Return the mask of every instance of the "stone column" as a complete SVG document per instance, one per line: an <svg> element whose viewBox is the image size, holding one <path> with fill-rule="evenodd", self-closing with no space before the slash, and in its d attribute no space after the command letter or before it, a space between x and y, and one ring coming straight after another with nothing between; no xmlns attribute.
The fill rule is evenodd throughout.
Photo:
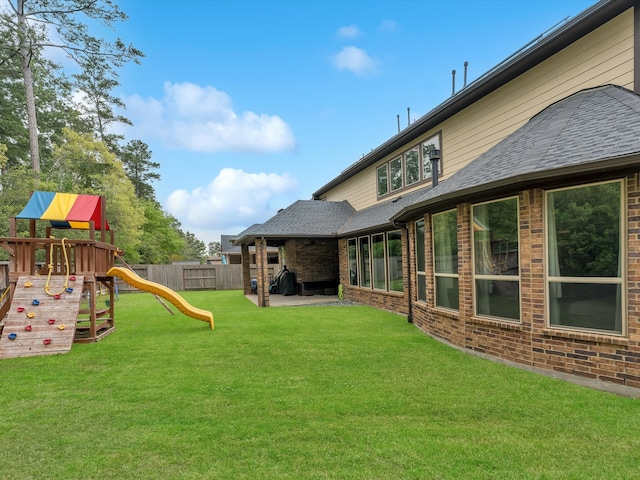
<svg viewBox="0 0 640 480"><path fill-rule="evenodd" d="M241 247L242 271L243 285L243 291L244 295L249 295L251 292L251 280L250 261L250 257L248 245L243 244Z"/></svg>
<svg viewBox="0 0 640 480"><path fill-rule="evenodd" d="M263 238L256 238L255 242L256 256L257 279L258 301L258 305L262 307L268 307L269 305L268 265L267 250L267 241Z"/></svg>

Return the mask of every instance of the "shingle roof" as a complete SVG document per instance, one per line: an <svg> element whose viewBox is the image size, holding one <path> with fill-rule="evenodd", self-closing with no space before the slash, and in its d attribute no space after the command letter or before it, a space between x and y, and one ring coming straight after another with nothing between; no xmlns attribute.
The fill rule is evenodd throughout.
<svg viewBox="0 0 640 480"><path fill-rule="evenodd" d="M354 213L342 227L339 232L340 235L345 235L380 227L392 226L391 218L406 207L411 205L428 191L431 190L431 185L419 190L399 196L394 199L377 204Z"/></svg>
<svg viewBox="0 0 640 480"><path fill-rule="evenodd" d="M234 246L232 242L236 237L235 235L221 235L221 253L230 253L241 252L241 248L238 246Z"/></svg>
<svg viewBox="0 0 640 480"><path fill-rule="evenodd" d="M353 208L347 201L337 202L310 200L299 200L288 207L280 211L264 223L253 225L236 236L236 244L243 243L244 239L259 237L281 238L294 237L322 237L337 236L340 229L354 212Z"/></svg>
<svg viewBox="0 0 640 480"><path fill-rule="evenodd" d="M439 203L498 188L510 188L515 191L525 185L598 169L620 170L640 163L640 157L633 156L640 154L640 96L622 87L608 85L581 91L551 105L530 119L527 123L449 178L426 192L412 205L395 215L394 220L407 219L421 210L433 209Z"/></svg>

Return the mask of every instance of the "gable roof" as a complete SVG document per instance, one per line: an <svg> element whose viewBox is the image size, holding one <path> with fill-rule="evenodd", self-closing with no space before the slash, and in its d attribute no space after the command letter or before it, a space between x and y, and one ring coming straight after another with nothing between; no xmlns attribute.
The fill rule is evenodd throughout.
<svg viewBox="0 0 640 480"><path fill-rule="evenodd" d="M597 3L546 35L542 35L469 84L394 136L348 167L328 183L312 194L313 199L320 199L331 189L381 160L395 151L406 146L422 135L437 127L444 121L533 67L547 59L628 9L633 7L637 0L602 0Z"/></svg>
<svg viewBox="0 0 640 480"><path fill-rule="evenodd" d="M276 240L284 240L289 238L332 237L337 237L339 230L354 212L353 208L347 201L337 202L332 202L313 200L298 200L287 208L283 209L264 223L253 225L237 235L234 244L239 245L246 243L253 243L254 238L268 238Z"/></svg>
<svg viewBox="0 0 640 480"><path fill-rule="evenodd" d="M397 221L407 220L421 212L442 208L446 205L488 195L496 195L562 179L597 173L608 176L616 175L629 170L637 171L640 166L640 96L622 87L607 85L578 92L551 105L533 117L524 125L446 180L426 192L411 205L405 208L390 220Z"/></svg>

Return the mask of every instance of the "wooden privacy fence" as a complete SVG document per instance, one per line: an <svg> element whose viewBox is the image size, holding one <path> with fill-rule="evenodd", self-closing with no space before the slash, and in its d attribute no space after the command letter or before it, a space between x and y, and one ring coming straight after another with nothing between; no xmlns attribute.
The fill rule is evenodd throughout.
<svg viewBox="0 0 640 480"><path fill-rule="evenodd" d="M160 265L144 264L130 266L142 278L162 285L176 291L201 290L237 290L243 288L242 265L187 265L183 264L169 265ZM0 262L0 283L3 291L8 284L8 267L7 262ZM117 277L116 284L119 293L138 290ZM272 279L280 268L278 266L269 266L269 275ZM251 265L251 278L256 278L256 267Z"/></svg>

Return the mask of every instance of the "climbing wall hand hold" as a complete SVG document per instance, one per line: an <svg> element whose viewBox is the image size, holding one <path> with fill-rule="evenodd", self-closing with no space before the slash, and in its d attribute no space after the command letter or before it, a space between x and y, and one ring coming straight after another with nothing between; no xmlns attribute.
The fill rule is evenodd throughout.
<svg viewBox="0 0 640 480"><path fill-rule="evenodd" d="M43 339L43 344L45 345L49 345L51 343L51 339L47 338L45 339Z"/></svg>
<svg viewBox="0 0 640 480"><path fill-rule="evenodd" d="M26 331L32 331L32 326L30 325L26 325L25 328Z"/></svg>
<svg viewBox="0 0 640 480"><path fill-rule="evenodd" d="M76 277L74 276L70 276L69 279L71 281L75 281L76 279Z"/></svg>
<svg viewBox="0 0 640 480"><path fill-rule="evenodd" d="M60 294L56 294L52 297L57 300L61 298L61 295Z"/></svg>
<svg viewBox="0 0 640 480"><path fill-rule="evenodd" d="M55 319L50 319L49 318L48 323L51 325L55 324Z"/></svg>
<svg viewBox="0 0 640 480"><path fill-rule="evenodd" d="M9 340L15 340L17 338L17 334L15 333L10 333L8 336Z"/></svg>
<svg viewBox="0 0 640 480"><path fill-rule="evenodd" d="M28 312L27 315L28 318L33 318L35 317L35 313L31 312Z"/></svg>
<svg viewBox="0 0 640 480"><path fill-rule="evenodd" d="M59 331L60 330L64 330L66 328L65 324L62 324L58 326Z"/></svg>
<svg viewBox="0 0 640 480"><path fill-rule="evenodd" d="M71 293L73 292L73 288L71 287L67 288L66 291L67 293Z"/></svg>
<svg viewBox="0 0 640 480"><path fill-rule="evenodd" d="M25 308L23 307L17 307L17 312L21 313L25 311Z"/></svg>
<svg viewBox="0 0 640 480"><path fill-rule="evenodd" d="M25 288L29 288L33 285L32 282L25 282L24 285Z"/></svg>
<svg viewBox="0 0 640 480"><path fill-rule="evenodd" d="M32 305L36 306L39 305L40 301L39 303L39 300L35 299L32 301Z"/></svg>

